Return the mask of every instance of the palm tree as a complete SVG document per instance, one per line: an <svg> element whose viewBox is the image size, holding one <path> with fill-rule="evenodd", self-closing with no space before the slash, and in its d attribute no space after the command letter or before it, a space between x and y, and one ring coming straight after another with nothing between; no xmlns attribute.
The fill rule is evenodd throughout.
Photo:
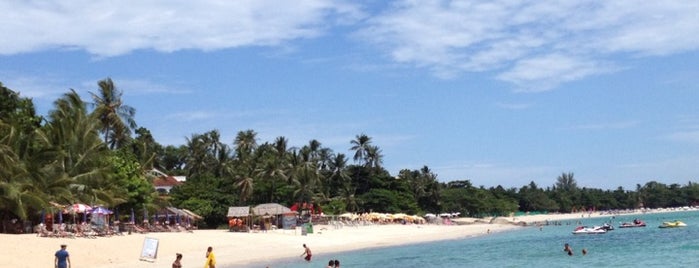
<svg viewBox="0 0 699 268"><path fill-rule="evenodd" d="M563 173L557 177L556 187L564 191L569 192L576 190L577 190L577 184L575 179L574 178L574 174L571 172L567 173Z"/></svg>
<svg viewBox="0 0 699 268"><path fill-rule="evenodd" d="M341 153L337 153L332 159L329 164L329 168L331 172L329 179L329 185L328 196L332 197L340 193L340 189L346 184L351 183L351 179L347 171L347 159L345 155Z"/></svg>
<svg viewBox="0 0 699 268"><path fill-rule="evenodd" d="M0 221L4 222L11 217L26 220L32 208L37 209L41 207L45 202L40 197L37 192L33 191L32 183L28 179L29 173L16 151L19 144L19 134L14 127L4 123L0 119ZM2 224L3 228L2 233L7 232L4 229L5 224Z"/></svg>
<svg viewBox="0 0 699 268"><path fill-rule="evenodd" d="M357 135L355 140L350 141L352 147L349 149L355 151L355 153L353 158L355 162L366 163L367 161L366 157L370 146L371 146L371 138L364 134Z"/></svg>
<svg viewBox="0 0 699 268"><path fill-rule="evenodd" d="M56 108L49 113L50 120L41 130L37 131L38 143L45 147L40 158L46 160L43 170L48 177L63 180L69 180L74 200L89 203L101 203L107 205L119 202L123 199L114 194L119 193L120 186L116 185L114 181L109 180L109 171L111 167L106 159L108 151L99 136L100 122L95 114L88 115L85 105L76 92L72 90L54 103Z"/></svg>
<svg viewBox="0 0 699 268"><path fill-rule="evenodd" d="M135 109L127 105L123 104L121 97L123 93L115 88L111 78L107 78L98 82L99 90L98 94L90 92L94 102L92 103L95 108L93 112L99 119L101 123L101 130L104 136L104 142L112 149L121 147L126 138L130 136L131 129L135 129L136 125L134 118L135 114Z"/></svg>
<svg viewBox="0 0 699 268"><path fill-rule="evenodd" d="M381 149L377 146L368 146L366 150L366 164L365 162L366 167L372 169L372 170L376 169L380 169L383 163L383 156L381 153Z"/></svg>
<svg viewBox="0 0 699 268"><path fill-rule="evenodd" d="M185 160L185 165L188 170L188 176L195 177L204 174L208 171L212 164L214 160L211 158L213 157L209 152L209 146L208 139L206 135L198 134L193 134L191 137L186 139L187 144L186 146L188 151L187 156Z"/></svg>
<svg viewBox="0 0 699 268"><path fill-rule="evenodd" d="M247 158L251 156L253 151L256 149L257 145L256 137L257 133L253 130L248 130L244 131L239 131L234 141L234 146L235 144L236 151L238 158L242 161L247 161Z"/></svg>
<svg viewBox="0 0 699 268"><path fill-rule="evenodd" d="M252 197L254 184L252 177L248 176L237 176L236 179L235 185L239 188L240 192L240 199L243 203L248 200Z"/></svg>

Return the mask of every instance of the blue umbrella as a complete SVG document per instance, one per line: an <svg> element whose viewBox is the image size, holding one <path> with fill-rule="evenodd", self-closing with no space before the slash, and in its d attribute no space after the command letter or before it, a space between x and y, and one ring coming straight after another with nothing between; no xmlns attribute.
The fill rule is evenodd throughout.
<svg viewBox="0 0 699 268"><path fill-rule="evenodd" d="M95 214L110 214L114 213L112 211L107 209L103 207L97 207L90 211L90 213Z"/></svg>

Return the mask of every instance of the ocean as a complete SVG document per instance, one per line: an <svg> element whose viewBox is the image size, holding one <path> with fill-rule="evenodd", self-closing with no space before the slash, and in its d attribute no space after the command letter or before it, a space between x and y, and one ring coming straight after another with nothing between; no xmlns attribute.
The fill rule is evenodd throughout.
<svg viewBox="0 0 699 268"><path fill-rule="evenodd" d="M308 263L298 258L282 260L275 263L250 264L244 267L300 268L325 267L330 259L339 259L342 267L414 267L418 268L435 267L634 267L699 267L699 211L687 211L636 215L619 215L612 217L585 218L563 221L559 224L540 227L529 227L472 238L434 242L393 247L377 248L329 254L316 253L312 262ZM615 229L605 234L593 235L573 235L572 232L579 220L584 225L601 225L605 222L612 222ZM647 227L631 228L617 228L621 222L631 222L635 217L647 222ZM662 221L682 220L688 227L672 228L658 228ZM574 256L569 256L563 251L564 243L569 243L574 251ZM583 248L587 250L586 256L581 253Z"/></svg>

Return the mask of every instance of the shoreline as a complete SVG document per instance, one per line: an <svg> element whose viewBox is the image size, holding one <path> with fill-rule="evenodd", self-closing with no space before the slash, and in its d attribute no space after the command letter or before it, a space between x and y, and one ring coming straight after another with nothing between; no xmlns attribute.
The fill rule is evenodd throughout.
<svg viewBox="0 0 699 268"><path fill-rule="evenodd" d="M538 223L575 220L587 223L599 222L599 218L616 216L645 215L667 212L696 211L696 207L688 210L666 210L634 211L627 213L607 213L603 212L585 213L528 215L512 217L499 217L491 223L483 223L484 219L463 218L453 219L454 225L420 224L409 224L365 225L354 227L347 226L337 229L329 225L314 225L314 234L301 235L300 227L294 230L272 230L265 233L235 233L224 230L196 230L192 233L184 232L170 232L139 234L93 238L53 238L39 237L34 234L0 234L0 249L7 257L0 259L0 267L44 267L53 264L53 253L58 250L60 244L67 244L73 267L87 267L124 268L141 267L145 268L162 267L169 267L175 257L175 253L183 253L182 267L195 267L203 265L206 248L212 245L219 267L243 266L257 264L273 263L298 258L303 251L302 244L307 244L313 252L313 262L325 262L340 253L358 250L406 245L457 239L464 239L499 232L527 228L516 224L523 221L528 226L534 226ZM157 258L153 262L139 261L145 238L153 238L158 240Z"/></svg>

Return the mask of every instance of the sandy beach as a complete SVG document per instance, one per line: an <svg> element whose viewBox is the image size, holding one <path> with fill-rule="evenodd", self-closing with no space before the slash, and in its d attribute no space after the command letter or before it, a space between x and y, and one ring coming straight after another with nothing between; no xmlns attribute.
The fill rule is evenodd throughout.
<svg viewBox="0 0 699 268"><path fill-rule="evenodd" d="M109 268L158 267L169 267L177 253L183 253L182 267L202 267L205 260L205 251L208 246L213 246L219 268L254 263L266 263L285 258L299 258L303 251L302 244L307 244L313 251L315 262L324 262L334 257L333 253L360 249L373 248L452 239L458 239L518 228L525 228L511 222L525 222L530 225L536 222L572 220L612 216L598 213L586 214L575 213L522 216L511 218L498 218L497 223L484 223L482 219L461 218L453 221L459 224L447 225L424 224L418 225L402 225L398 224L380 225L346 226L339 228L327 225L315 225L313 234L303 235L300 230L272 230L265 233L236 233L225 230L196 230L192 232L170 232L139 234L92 238L53 238L39 237L34 234L12 235L0 233L0 250L4 256L0 261L0 267L47 267L53 264L55 251L59 249L59 244L67 244L73 267L104 267ZM157 258L152 262L139 260L146 237L158 240Z"/></svg>

